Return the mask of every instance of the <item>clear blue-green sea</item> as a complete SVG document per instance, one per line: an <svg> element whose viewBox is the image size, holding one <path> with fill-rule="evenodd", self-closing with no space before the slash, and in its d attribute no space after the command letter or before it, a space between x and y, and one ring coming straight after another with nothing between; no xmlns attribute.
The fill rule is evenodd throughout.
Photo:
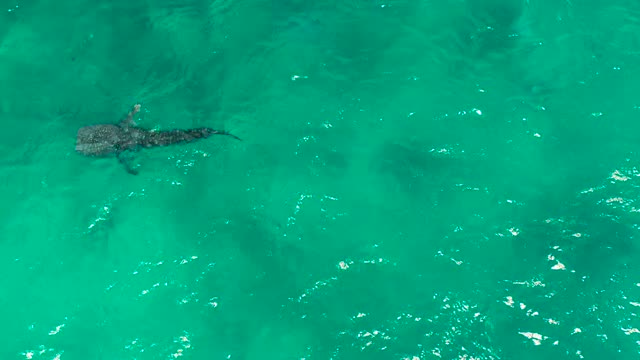
<svg viewBox="0 0 640 360"><path fill-rule="evenodd" d="M0 359L95 360L195 359L200 360L450 360L640 359L640 1L513 0L317 0L123 0L105 1L1 0L0 11ZM75 150L78 129L93 124L117 124L135 104L142 104L136 126L156 131L205 127L227 131L243 140L218 135L188 143L130 151L126 155L139 174L130 174L116 157L87 157Z"/></svg>

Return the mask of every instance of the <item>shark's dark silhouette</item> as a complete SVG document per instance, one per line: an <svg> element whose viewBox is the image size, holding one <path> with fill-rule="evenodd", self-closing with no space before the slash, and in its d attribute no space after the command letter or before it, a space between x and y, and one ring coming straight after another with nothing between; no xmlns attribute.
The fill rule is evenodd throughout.
<svg viewBox="0 0 640 360"><path fill-rule="evenodd" d="M80 128L77 133L76 150L80 154L99 157L116 156L130 174L138 174L137 170L133 169L125 156L125 152L135 152L141 148L145 148L191 142L200 139L216 134L221 135L227 135L239 140L242 140L226 131L216 130L205 127L181 130L156 131L137 127L133 119L140 109L140 105L136 104L127 115L119 124L103 124L87 126Z"/></svg>

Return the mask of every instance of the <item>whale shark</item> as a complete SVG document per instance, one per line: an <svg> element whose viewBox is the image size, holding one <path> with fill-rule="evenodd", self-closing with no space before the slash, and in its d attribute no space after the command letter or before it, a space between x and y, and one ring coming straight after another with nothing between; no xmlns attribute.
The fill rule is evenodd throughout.
<svg viewBox="0 0 640 360"><path fill-rule="evenodd" d="M92 157L104 157L115 156L130 174L137 175L138 171L132 167L130 160L125 154L136 152L143 148L159 147L182 143L188 143L214 135L226 135L241 141L240 138L225 131L204 127L188 129L179 129L159 131L138 127L134 120L134 116L140 111L140 104L136 104L118 124L99 124L82 127L78 130L75 149L80 154Z"/></svg>

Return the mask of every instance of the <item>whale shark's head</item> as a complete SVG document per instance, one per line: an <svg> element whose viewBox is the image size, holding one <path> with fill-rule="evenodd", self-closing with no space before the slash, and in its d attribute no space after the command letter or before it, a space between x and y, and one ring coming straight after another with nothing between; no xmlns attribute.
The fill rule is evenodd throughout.
<svg viewBox="0 0 640 360"><path fill-rule="evenodd" d="M106 125L95 125L83 127L78 130L75 150L78 152L85 155L96 156L106 156L117 152L123 144L127 144L127 139L131 137L124 129L118 126L105 124Z"/></svg>

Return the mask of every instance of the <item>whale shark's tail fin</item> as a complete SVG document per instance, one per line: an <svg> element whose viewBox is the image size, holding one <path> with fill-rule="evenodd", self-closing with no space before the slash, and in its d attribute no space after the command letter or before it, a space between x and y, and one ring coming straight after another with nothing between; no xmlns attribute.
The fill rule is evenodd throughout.
<svg viewBox="0 0 640 360"><path fill-rule="evenodd" d="M236 139L240 141L242 141L243 140L235 135L234 135L227 131L223 130L216 130L208 128L203 128L207 131L209 131L209 133L207 136L207 137L211 135L226 135Z"/></svg>

